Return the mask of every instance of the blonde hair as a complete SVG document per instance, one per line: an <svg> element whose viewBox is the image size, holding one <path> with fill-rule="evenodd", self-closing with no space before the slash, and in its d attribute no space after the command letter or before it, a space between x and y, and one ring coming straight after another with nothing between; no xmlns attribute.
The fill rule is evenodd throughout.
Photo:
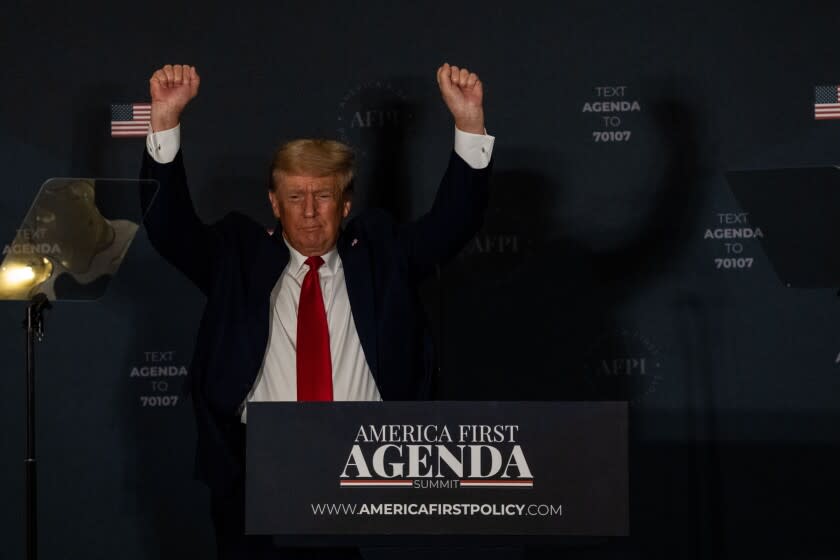
<svg viewBox="0 0 840 560"><path fill-rule="evenodd" d="M340 192L344 193L353 180L354 175L355 155L351 147L338 141L325 139L296 139L284 143L275 152L271 163L268 186L269 190L275 190L279 174L296 175L319 177L335 176L337 180L337 186Z"/></svg>

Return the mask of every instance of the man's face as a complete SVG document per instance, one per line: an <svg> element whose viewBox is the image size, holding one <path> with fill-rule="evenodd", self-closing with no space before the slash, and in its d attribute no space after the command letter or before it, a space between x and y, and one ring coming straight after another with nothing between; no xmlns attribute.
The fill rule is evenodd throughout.
<svg viewBox="0 0 840 560"><path fill-rule="evenodd" d="M321 256L335 246L339 235L341 221L349 214L351 202L341 195L337 186L337 178L333 176L317 177L277 174L274 189L268 193L274 214L281 222L285 236L291 246L305 256Z"/></svg>

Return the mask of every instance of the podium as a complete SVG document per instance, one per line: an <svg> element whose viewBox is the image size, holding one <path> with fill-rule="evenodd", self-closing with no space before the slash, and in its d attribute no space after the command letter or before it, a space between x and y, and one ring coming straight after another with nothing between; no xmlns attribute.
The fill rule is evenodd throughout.
<svg viewBox="0 0 840 560"><path fill-rule="evenodd" d="M623 402L474 402L268 403L251 402L248 406L246 477L246 534L274 535L276 544L287 546L329 545L382 546L477 541L527 544L530 538L542 542L552 538L625 536L629 534L627 404Z"/></svg>

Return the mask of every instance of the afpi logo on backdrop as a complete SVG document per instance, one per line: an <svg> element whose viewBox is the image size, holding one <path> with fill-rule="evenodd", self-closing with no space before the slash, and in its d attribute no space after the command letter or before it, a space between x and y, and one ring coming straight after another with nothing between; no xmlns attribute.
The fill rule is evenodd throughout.
<svg viewBox="0 0 840 560"><path fill-rule="evenodd" d="M533 488L534 479L523 450L517 440L519 425L433 425L360 425L339 476L339 486L368 488L375 487L436 488Z"/></svg>
<svg viewBox="0 0 840 560"><path fill-rule="evenodd" d="M586 361L586 375L597 400L624 400L638 405L647 396L655 392L658 386L663 380L663 370L660 350L650 339L639 332L622 329L618 332L603 336L596 342L588 353Z"/></svg>
<svg viewBox="0 0 840 560"><path fill-rule="evenodd" d="M467 244L459 255L461 258L476 255L507 254L518 254L520 251L520 238L518 234L511 232L490 232L482 230Z"/></svg>
<svg viewBox="0 0 840 560"><path fill-rule="evenodd" d="M518 230L526 221L518 209L510 207L491 206L485 214L484 226L464 247L458 256L461 258L496 255L518 255L522 250L524 245L528 245L530 240L524 239L522 233Z"/></svg>
<svg viewBox="0 0 840 560"><path fill-rule="evenodd" d="M478 258L489 261L510 271L528 253L533 251L538 240L546 236L548 230L552 227L551 213L557 188L544 176L526 169L513 169L494 172L489 204L485 213L484 224L480 231L464 246L458 256L461 260ZM534 212L534 208L540 208L540 212Z"/></svg>
<svg viewBox="0 0 840 560"><path fill-rule="evenodd" d="M346 92L339 103L338 126L338 136L341 141L354 147L361 157L367 155L366 140L373 140L404 129L413 120L406 93L389 82L376 80L357 85Z"/></svg>

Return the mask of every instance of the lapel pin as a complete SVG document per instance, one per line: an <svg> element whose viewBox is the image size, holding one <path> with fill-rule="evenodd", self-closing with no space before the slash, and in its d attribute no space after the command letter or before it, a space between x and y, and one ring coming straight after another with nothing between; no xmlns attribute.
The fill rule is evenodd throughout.
<svg viewBox="0 0 840 560"><path fill-rule="evenodd" d="M358 243L358 239L356 238L354 238L351 243L351 247L355 247Z"/></svg>

